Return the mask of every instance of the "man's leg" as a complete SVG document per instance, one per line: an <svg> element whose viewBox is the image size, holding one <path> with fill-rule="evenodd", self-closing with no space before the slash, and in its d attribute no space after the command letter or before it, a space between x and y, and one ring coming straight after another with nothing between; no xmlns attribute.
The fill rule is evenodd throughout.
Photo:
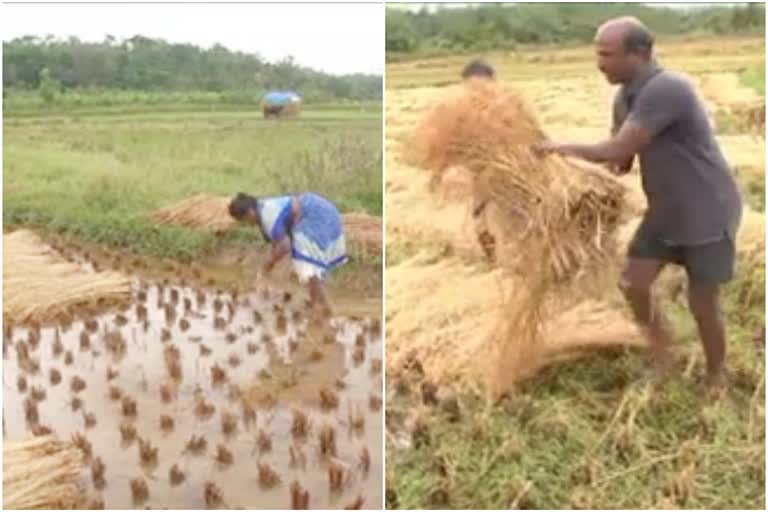
<svg viewBox="0 0 768 512"><path fill-rule="evenodd" d="M707 371L706 382L708 386L716 387L722 384L725 353L725 328L719 301L719 286L715 284L698 284L690 281L688 293L689 307L696 321L706 357Z"/></svg>
<svg viewBox="0 0 768 512"><path fill-rule="evenodd" d="M722 384L726 347L724 321L720 305L720 286L732 278L735 260L735 246L729 236L724 236L721 240L708 244L686 248L685 263L689 278L688 289L689 308L696 321L706 358L707 370L706 382L710 387L717 388Z"/></svg>
<svg viewBox="0 0 768 512"><path fill-rule="evenodd" d="M312 307L316 308L320 311L329 312L329 307L325 293L323 281L316 277L312 277L309 281L310 300L312 304Z"/></svg>
<svg viewBox="0 0 768 512"><path fill-rule="evenodd" d="M667 262L660 260L629 257L621 278L619 285L627 300L633 312L636 321L647 336L651 346L654 362L659 371L666 371L671 364L670 348L672 341L664 318L653 299L652 286Z"/></svg>

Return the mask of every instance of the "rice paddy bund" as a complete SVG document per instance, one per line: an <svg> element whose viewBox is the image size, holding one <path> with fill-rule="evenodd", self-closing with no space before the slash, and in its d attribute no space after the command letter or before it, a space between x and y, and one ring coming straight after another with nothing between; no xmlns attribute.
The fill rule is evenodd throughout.
<svg viewBox="0 0 768 512"><path fill-rule="evenodd" d="M699 380L704 362L695 327L685 307L684 276L680 270L667 270L656 290L672 314L679 374L658 387L646 379L645 341L634 326L615 285L623 252L645 206L637 172L615 179L590 166L562 158L535 159L526 148L548 135L561 140L600 140L608 133L613 90L594 69L592 48L487 55L499 72L500 84L444 85L456 81L466 56L391 64L387 70L387 275L387 506L393 508L765 508L764 269L764 100L741 79L745 67L764 65L763 40L724 39L659 43L662 64L689 74L704 98L748 204L737 245L739 255L737 276L724 293L729 332L728 361L732 377L727 396L715 402L706 398ZM474 219L471 210L484 199L492 199L484 218ZM707 48L721 48L715 58Z"/></svg>

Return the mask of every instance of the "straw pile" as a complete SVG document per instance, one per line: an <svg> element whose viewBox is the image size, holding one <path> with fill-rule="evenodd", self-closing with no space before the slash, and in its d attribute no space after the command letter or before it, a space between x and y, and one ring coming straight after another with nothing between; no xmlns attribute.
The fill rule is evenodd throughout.
<svg viewBox="0 0 768 512"><path fill-rule="evenodd" d="M387 269L387 375L395 379L413 361L418 361L430 379L440 384L453 384L478 391L485 390L497 395L521 380L533 376L550 364L581 356L587 351L606 348L644 345L644 341L632 323L618 309L607 304L589 300L567 305L543 322L535 344L515 343L514 337L507 343L496 343L505 337L498 329L500 319L509 314L509 283L505 283L502 270L482 271L471 268L457 258L447 258L435 263L424 257L417 257Z"/></svg>
<svg viewBox="0 0 768 512"><path fill-rule="evenodd" d="M131 290L130 280L125 276L116 272L86 272L78 265L65 260L46 245L32 231L22 230L4 236L3 253L3 316L5 320L21 323L53 319L75 307L100 304L109 301L120 301L129 297Z"/></svg>
<svg viewBox="0 0 768 512"><path fill-rule="evenodd" d="M70 442L63 442L47 436L21 442L3 442L3 509L76 509L83 498L78 483L79 474L84 465L82 452Z"/></svg>
<svg viewBox="0 0 768 512"><path fill-rule="evenodd" d="M491 338L482 340L486 351L497 362L495 371L488 371L495 389L501 392L511 371L519 377L538 366L537 360L547 360L548 349L543 346L548 335L544 320L568 311L584 297L582 286L603 284L596 276L609 276L607 271L616 259L616 233L627 212L625 205L626 187L602 169L574 163L558 157L538 158L530 147L548 139L524 101L516 92L493 81L475 80L466 84L461 93L435 108L418 127L414 143L406 155L409 161L433 172L433 185L440 182L448 169L459 167L470 177L474 202L489 201L493 206L495 261L501 272L504 292L487 305L496 311L496 321L486 318L482 323L492 325Z"/></svg>
<svg viewBox="0 0 768 512"><path fill-rule="evenodd" d="M152 219L159 224L172 224L210 232L221 232L233 228L236 224L228 212L228 206L231 199L227 197L200 194L177 203L160 209L152 213ZM365 254L382 254L382 218L360 213L342 214L343 222L347 239L352 249Z"/></svg>
<svg viewBox="0 0 768 512"><path fill-rule="evenodd" d="M152 213L152 220L159 224L167 224L183 226L205 231L216 232L226 231L234 226L235 222L228 213L228 206L230 202L230 198L205 194L200 194L181 201L175 204L159 209Z"/></svg>

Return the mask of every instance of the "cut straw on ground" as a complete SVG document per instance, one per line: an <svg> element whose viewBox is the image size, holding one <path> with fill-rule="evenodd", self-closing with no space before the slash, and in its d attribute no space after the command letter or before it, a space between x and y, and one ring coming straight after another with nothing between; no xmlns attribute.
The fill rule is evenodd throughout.
<svg viewBox="0 0 768 512"><path fill-rule="evenodd" d="M82 306L93 306L104 303L122 301L130 295L131 285L128 277L114 271L88 272L79 265L67 261L46 244L33 231L21 230L3 236L3 315L5 320L20 323L49 320L68 313L72 308Z"/></svg>
<svg viewBox="0 0 768 512"><path fill-rule="evenodd" d="M3 509L75 509L82 500L81 490L78 484L79 475L83 467L83 459L82 452L70 442L65 442L46 436L18 442L3 441Z"/></svg>

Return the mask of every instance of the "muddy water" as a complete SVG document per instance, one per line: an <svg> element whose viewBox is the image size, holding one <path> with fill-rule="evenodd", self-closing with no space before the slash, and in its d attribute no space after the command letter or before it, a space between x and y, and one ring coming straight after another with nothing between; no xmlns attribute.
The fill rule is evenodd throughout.
<svg viewBox="0 0 768 512"><path fill-rule="evenodd" d="M291 509L290 486L296 480L309 492L309 508L343 508L362 495L365 509L382 507L382 411L370 404L370 396L381 397L381 374L376 368L383 354L379 327L373 321L336 317L325 323L321 337L309 327L305 303L280 291L264 289L244 296L136 282L132 303L120 311L40 329L40 343L32 349L27 328L14 328L4 350L4 434L9 440L30 436L23 403L34 387L46 390L46 398L38 402L39 424L47 426L64 439L81 432L92 443L93 453L104 461L106 486L96 490L89 470L84 471L82 481L89 495L101 496L107 508L205 508L204 487L209 481L221 488L225 508ZM341 491L330 491L328 469L331 460L320 453L319 431L327 425L335 429L336 449L335 463L345 468L345 482ZM157 464L141 464L138 442L123 442L119 426L132 424L139 436L158 449ZM269 490L259 484L258 463L269 463L282 481ZM41 367L33 376L18 366L17 353L24 343ZM112 385L136 402L137 414L133 417L123 415L122 402L109 397ZM305 438L292 433L294 409L308 415L311 425ZM170 377L165 355L171 345L178 350L181 376L175 381ZM135 503L129 481L143 477L149 487L149 499ZM205 437L208 448L200 455L184 450L192 435ZM338 396L338 407L321 408L320 389L332 390ZM224 412L237 415L236 431L226 436L221 422ZM221 466L214 458L220 444L230 451L235 462ZM168 471L175 464L187 475L183 484L172 486ZM242 403L256 404L256 423L244 423ZM208 418L196 415L196 406L202 398L216 409ZM271 450L260 450L256 441L259 430L269 433ZM349 412L356 411L364 417L364 428L352 429ZM106 340L126 342L122 356L109 351ZM226 372L226 382L214 382L211 374L215 364ZM359 459L364 448L370 452L370 472L363 471ZM70 384L75 375L86 382L85 390L74 393ZM161 430L160 415L172 417L173 431ZM49 373L55 369L61 373L61 383L52 384ZM54 344L58 336L64 351L55 356ZM73 396L83 400L80 409L72 411ZM87 426L84 413L95 416L96 425ZM291 461L291 452L304 454L304 460ZM17 381L23 375L27 389L19 391ZM270 400L250 401L248 397L268 395ZM161 395L161 387L171 391L170 401ZM67 351L72 353L72 362L67 365ZM83 332L89 336L85 347ZM117 374L108 380L108 371Z"/></svg>

